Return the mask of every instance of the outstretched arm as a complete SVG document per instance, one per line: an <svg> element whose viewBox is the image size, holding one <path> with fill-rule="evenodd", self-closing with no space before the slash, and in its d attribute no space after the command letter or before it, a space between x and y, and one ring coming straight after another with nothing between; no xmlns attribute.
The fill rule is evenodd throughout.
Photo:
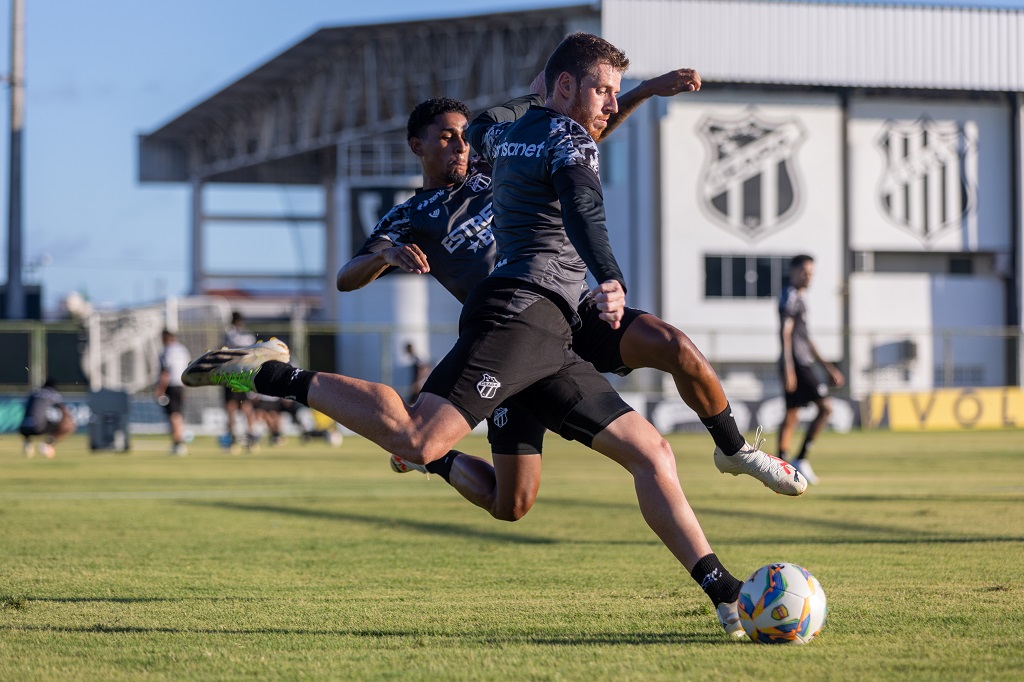
<svg viewBox="0 0 1024 682"><path fill-rule="evenodd" d="M637 87L622 95L618 99L618 111L610 117L607 126L602 132L599 141L604 139L638 107L652 96L670 97L683 92L698 91L701 86L701 79L696 70L685 68L671 71L655 78L641 82Z"/></svg>
<svg viewBox="0 0 1024 682"><path fill-rule="evenodd" d="M353 291L365 286L379 277L390 268L399 268L408 273L415 274L428 274L430 269L427 257L417 245L398 245L370 253L355 256L338 271L336 284L339 291Z"/></svg>

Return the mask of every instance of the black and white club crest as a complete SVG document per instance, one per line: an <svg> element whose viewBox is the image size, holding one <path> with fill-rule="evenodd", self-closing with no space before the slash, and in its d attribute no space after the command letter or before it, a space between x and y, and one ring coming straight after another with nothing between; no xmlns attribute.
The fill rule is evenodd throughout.
<svg viewBox="0 0 1024 682"><path fill-rule="evenodd" d="M708 152L700 181L701 206L715 222L753 242L783 227L795 217L800 206L801 191L794 160L798 148L805 137L804 127L796 118L772 122L751 108L739 119L707 117L697 126Z"/></svg>
<svg viewBox="0 0 1024 682"><path fill-rule="evenodd" d="M884 158L885 168L877 190L880 208L891 223L913 234L926 246L942 235L961 227L968 231L975 216L977 199L977 134L974 125L953 121L935 121L923 116L915 121L887 121L876 139L876 146Z"/></svg>

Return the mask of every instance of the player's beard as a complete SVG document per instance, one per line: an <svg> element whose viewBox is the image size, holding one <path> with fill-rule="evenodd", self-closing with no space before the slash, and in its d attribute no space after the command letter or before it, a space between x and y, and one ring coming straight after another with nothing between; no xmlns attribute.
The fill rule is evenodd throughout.
<svg viewBox="0 0 1024 682"><path fill-rule="evenodd" d="M578 92L569 109L569 117L584 127L594 140L598 140L603 130L595 127L595 120L588 110Z"/></svg>
<svg viewBox="0 0 1024 682"><path fill-rule="evenodd" d="M446 180L451 184L460 184L464 182L468 177L466 172L461 171L452 169L447 172L446 176Z"/></svg>

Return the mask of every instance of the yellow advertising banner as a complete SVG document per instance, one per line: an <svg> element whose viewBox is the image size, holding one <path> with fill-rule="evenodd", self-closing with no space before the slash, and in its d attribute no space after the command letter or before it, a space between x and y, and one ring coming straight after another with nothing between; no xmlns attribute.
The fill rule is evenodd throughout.
<svg viewBox="0 0 1024 682"><path fill-rule="evenodd" d="M866 403L867 409L862 423L868 428L886 428L896 431L1024 428L1024 393L1017 387L988 388L940 389L928 392L872 395Z"/></svg>

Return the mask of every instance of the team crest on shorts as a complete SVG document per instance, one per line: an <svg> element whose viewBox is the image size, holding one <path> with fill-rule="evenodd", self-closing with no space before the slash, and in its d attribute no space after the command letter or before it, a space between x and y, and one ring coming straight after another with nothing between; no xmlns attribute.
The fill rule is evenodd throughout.
<svg viewBox="0 0 1024 682"><path fill-rule="evenodd" d="M495 397L497 389L501 388L501 383L494 377L484 372L481 379L476 385L478 392L483 399L492 399Z"/></svg>
<svg viewBox="0 0 1024 682"><path fill-rule="evenodd" d="M507 423L507 415L508 411L507 408L501 407L495 410L492 416L492 421L496 428L503 428Z"/></svg>

